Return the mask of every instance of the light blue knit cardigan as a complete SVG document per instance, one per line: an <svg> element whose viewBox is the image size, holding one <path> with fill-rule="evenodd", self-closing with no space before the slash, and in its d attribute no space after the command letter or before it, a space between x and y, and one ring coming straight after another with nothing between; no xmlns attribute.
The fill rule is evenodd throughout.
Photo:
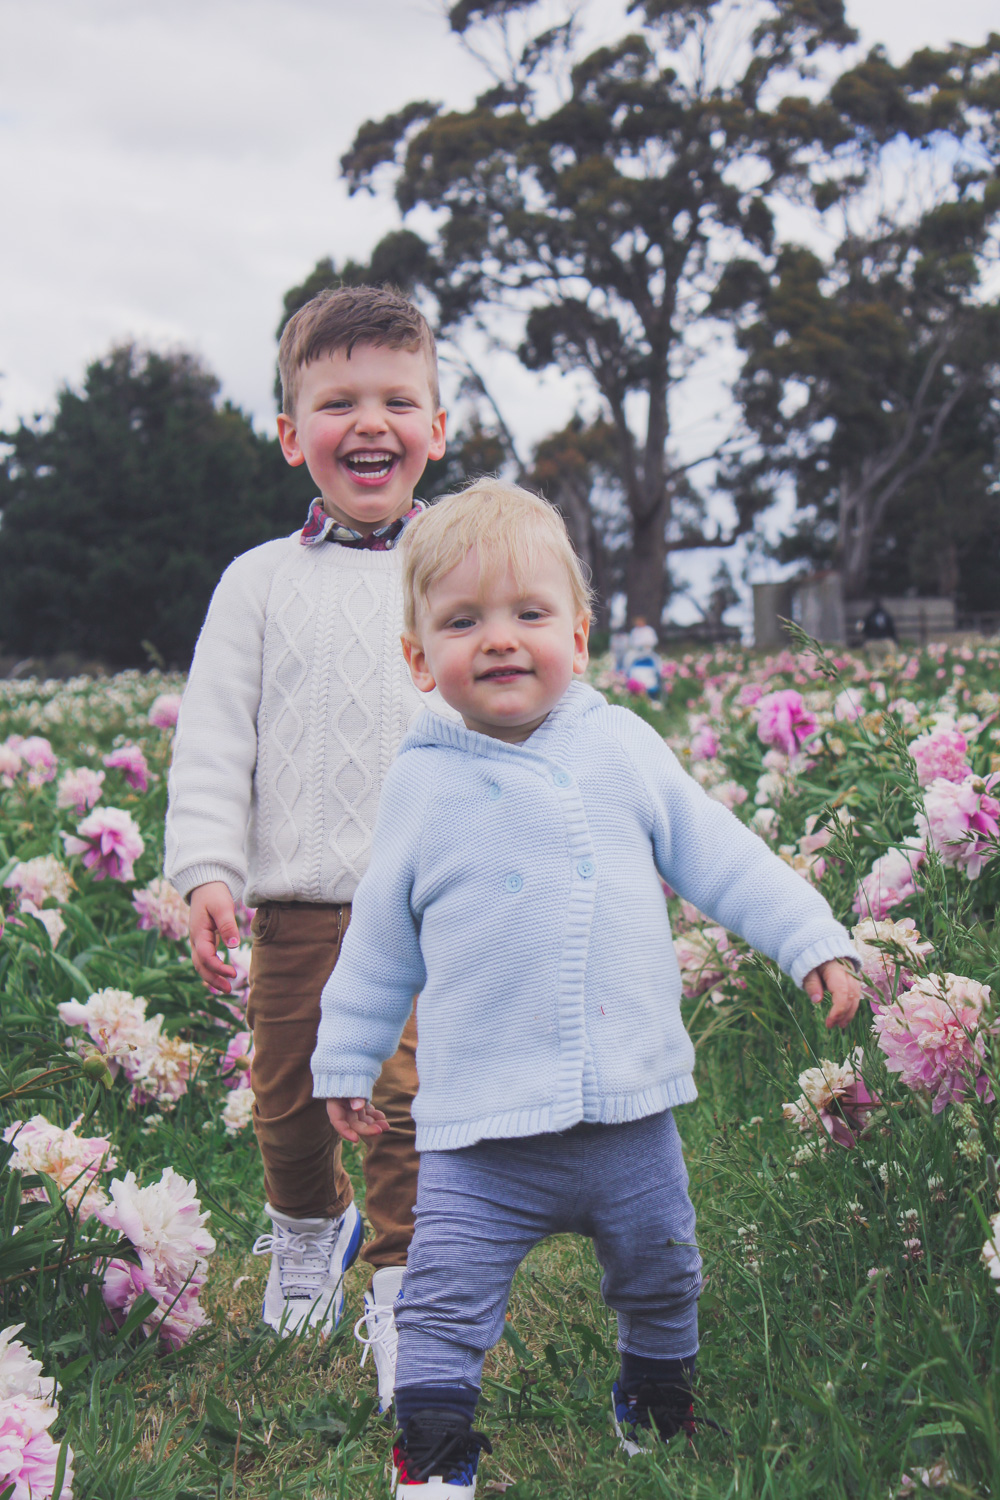
<svg viewBox="0 0 1000 1500"><path fill-rule="evenodd" d="M629 1121L695 1099L694 1050L680 1019L681 982L658 873L700 910L774 959L798 984L813 967L838 956L854 956L849 935L833 918L825 899L691 778L651 726L577 682L524 745L508 745L426 712L415 722L384 784L369 869L360 883L339 961L323 991L321 1022L312 1064L315 1097L369 1097L382 1062L393 1053L417 992L419 1092L413 1105L418 1150L457 1149L479 1140L564 1130L581 1121Z"/></svg>

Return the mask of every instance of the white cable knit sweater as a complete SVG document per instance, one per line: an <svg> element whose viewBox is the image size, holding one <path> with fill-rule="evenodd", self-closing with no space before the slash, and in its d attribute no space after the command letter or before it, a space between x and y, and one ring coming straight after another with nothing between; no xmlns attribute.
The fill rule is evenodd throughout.
<svg viewBox="0 0 1000 1500"><path fill-rule="evenodd" d="M411 719L428 704L411 683L399 645L402 611L399 553L350 548L331 543L305 548L298 532L238 556L219 581L198 642L180 715L169 782L165 873L182 896L206 881L222 880L251 906L267 899L349 903L368 863L375 818L384 779Z"/></svg>

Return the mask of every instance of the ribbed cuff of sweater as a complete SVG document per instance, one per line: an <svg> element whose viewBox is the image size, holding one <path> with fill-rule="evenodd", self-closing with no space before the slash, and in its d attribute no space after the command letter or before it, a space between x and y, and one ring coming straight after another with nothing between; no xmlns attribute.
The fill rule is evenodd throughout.
<svg viewBox="0 0 1000 1500"><path fill-rule="evenodd" d="M371 1099L376 1079L374 1075L357 1074L313 1073L313 1098L324 1099L363 1098L367 1100Z"/></svg>
<svg viewBox="0 0 1000 1500"><path fill-rule="evenodd" d="M801 986L804 979L813 970L828 962L839 959L849 962L857 969L861 968L860 960L854 948L848 943L834 937L825 939L811 945L795 961L790 970L790 976L796 985Z"/></svg>
<svg viewBox="0 0 1000 1500"><path fill-rule="evenodd" d="M235 902L241 899L245 886L244 879L231 869L222 865L209 863L203 863L190 866L169 877L170 882L182 897L187 899L192 891L202 884L219 881L226 884Z"/></svg>

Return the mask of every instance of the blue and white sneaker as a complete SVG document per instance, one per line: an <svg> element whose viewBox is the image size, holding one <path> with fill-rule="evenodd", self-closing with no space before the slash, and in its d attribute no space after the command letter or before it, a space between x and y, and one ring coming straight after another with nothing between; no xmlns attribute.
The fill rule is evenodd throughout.
<svg viewBox="0 0 1000 1500"><path fill-rule="evenodd" d="M630 1456L651 1452L657 1436L665 1442L683 1429L691 1437L694 1433L695 1423L693 1404L689 1398L686 1411L682 1412L677 1398L680 1393L671 1388L668 1396L662 1387L651 1382L642 1384L636 1393L627 1396L615 1381L612 1390L612 1407L614 1424L621 1448Z"/></svg>
<svg viewBox="0 0 1000 1500"><path fill-rule="evenodd" d="M652 1382L644 1382L633 1395L625 1395L616 1380L612 1388L612 1415L621 1448L630 1456L650 1452L657 1439L666 1442L682 1430L691 1441L699 1428L709 1428L729 1437L729 1431L713 1420L695 1415L692 1395L689 1389Z"/></svg>
<svg viewBox="0 0 1000 1500"><path fill-rule="evenodd" d="M271 1254L271 1263L262 1310L262 1319L283 1338L315 1329L324 1337L336 1328L344 1307L344 1275L357 1256L364 1235L358 1207L352 1202L340 1218L291 1218L266 1205L273 1227L272 1233L259 1236L252 1249L255 1255Z"/></svg>
<svg viewBox="0 0 1000 1500"><path fill-rule="evenodd" d="M413 1414L407 1424L405 1442L403 1431L398 1432L394 1441L391 1495L396 1500L471 1500L475 1496L479 1455L481 1450L492 1453L491 1445L485 1436L473 1430L468 1419L453 1411L425 1410Z"/></svg>
<svg viewBox="0 0 1000 1500"><path fill-rule="evenodd" d="M364 1350L360 1362L363 1368L370 1351L373 1356L377 1376L379 1412L382 1416L390 1411L393 1398L398 1340L394 1317L395 1305L401 1291L405 1268L401 1266L381 1267L373 1274L371 1292L364 1292L364 1312L355 1324L354 1335ZM364 1325L365 1333L360 1332Z"/></svg>

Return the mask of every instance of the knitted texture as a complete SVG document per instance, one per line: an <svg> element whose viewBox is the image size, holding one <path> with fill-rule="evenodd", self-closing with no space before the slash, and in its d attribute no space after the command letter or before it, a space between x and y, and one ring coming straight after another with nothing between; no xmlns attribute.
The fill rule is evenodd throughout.
<svg viewBox="0 0 1000 1500"><path fill-rule="evenodd" d="M407 724L427 703L412 685L399 647L402 615L399 553L326 546L303 548L297 534L258 547L236 559L219 582L198 642L180 714L169 783L165 870L182 896L208 880L222 880L251 906L267 899L349 903L368 862L380 791Z"/></svg>
<svg viewBox="0 0 1000 1500"><path fill-rule="evenodd" d="M813 967L838 956L855 957L850 940L821 895L689 777L657 733L628 710L610 707L593 689L575 682L542 726L523 745L509 745L425 712L407 736L383 789L370 869L359 886L341 957L323 992L321 1025L312 1064L316 1097L369 1096L381 1062L392 1055L418 990L418 1092L413 1108L419 1150L449 1150L484 1139L562 1131L581 1121L623 1123L694 1099L693 1051L680 1017L681 984L659 874L705 913L777 961L798 984Z"/></svg>

